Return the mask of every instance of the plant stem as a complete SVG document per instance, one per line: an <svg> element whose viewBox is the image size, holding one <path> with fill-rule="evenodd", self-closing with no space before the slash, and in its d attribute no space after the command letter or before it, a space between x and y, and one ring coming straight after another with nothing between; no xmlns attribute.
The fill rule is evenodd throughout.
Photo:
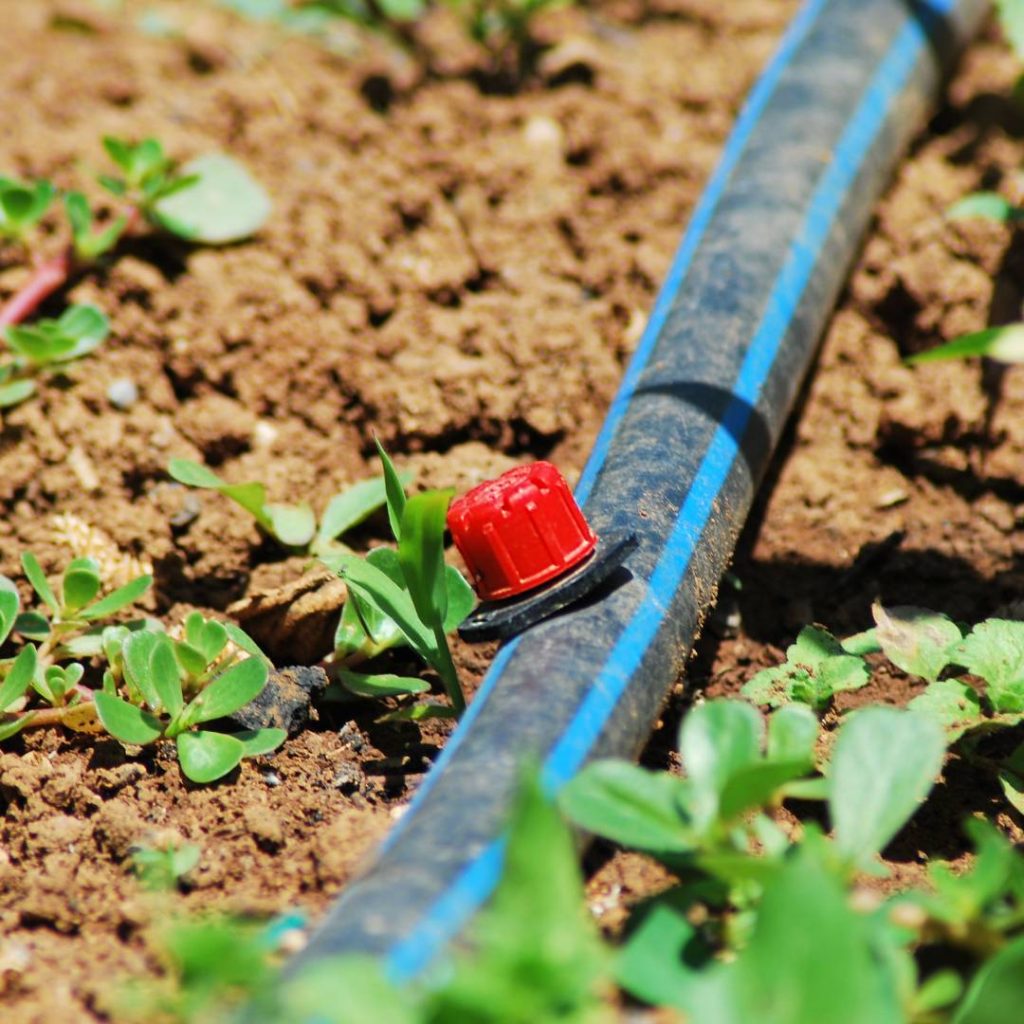
<svg viewBox="0 0 1024 1024"><path fill-rule="evenodd" d="M90 265L90 260L83 264L76 259L74 245L69 245L57 255L38 263L28 282L12 296L0 310L0 327L18 324L30 317L49 296L66 284L75 270ZM130 205L124 215L124 223L118 239L133 232L140 222L141 214L137 205Z"/></svg>
<svg viewBox="0 0 1024 1024"><path fill-rule="evenodd" d="M438 622L432 626L438 651L438 663L434 666L440 675L447 694L457 715L461 716L466 706L465 699L458 678L442 623Z"/></svg>
<svg viewBox="0 0 1024 1024"><path fill-rule="evenodd" d="M70 247L59 254L38 264L31 278L0 310L0 326L14 325L20 323L29 317L47 298L67 281L73 265L73 254Z"/></svg>

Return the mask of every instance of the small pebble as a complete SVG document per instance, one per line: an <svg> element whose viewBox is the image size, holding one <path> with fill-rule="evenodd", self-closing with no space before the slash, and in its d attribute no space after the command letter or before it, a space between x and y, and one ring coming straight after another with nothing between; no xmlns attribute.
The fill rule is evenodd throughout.
<svg viewBox="0 0 1024 1024"><path fill-rule="evenodd" d="M120 378L111 382L108 386L106 393L108 399L112 405L121 410L127 410L138 401L139 395L137 386L131 378Z"/></svg>
<svg viewBox="0 0 1024 1024"><path fill-rule="evenodd" d="M281 784L280 777L274 771L265 771L263 774L263 778L266 785L271 788L275 788Z"/></svg>

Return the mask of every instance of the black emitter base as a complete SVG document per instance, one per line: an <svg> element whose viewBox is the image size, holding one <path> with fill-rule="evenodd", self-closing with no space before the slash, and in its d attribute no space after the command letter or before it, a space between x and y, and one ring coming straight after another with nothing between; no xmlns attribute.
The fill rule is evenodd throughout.
<svg viewBox="0 0 1024 1024"><path fill-rule="evenodd" d="M466 641L475 642L497 639L507 639L579 601L606 580L625 560L638 544L636 533L610 534L601 537L592 553L581 565L534 591L501 601L482 603L458 628L459 635Z"/></svg>

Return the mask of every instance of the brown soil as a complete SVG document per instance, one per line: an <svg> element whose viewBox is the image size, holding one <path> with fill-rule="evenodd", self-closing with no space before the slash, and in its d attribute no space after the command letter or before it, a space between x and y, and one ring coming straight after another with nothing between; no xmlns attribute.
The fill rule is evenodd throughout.
<svg viewBox="0 0 1024 1024"><path fill-rule="evenodd" d="M152 566L156 579L150 610L173 626L192 607L239 616L283 664L319 659L340 597L259 535L246 516L216 495L186 491L166 478L166 462L175 455L207 461L230 480L262 479L274 500L308 500L318 509L343 485L373 473L372 436L378 434L422 485L469 486L524 458L551 457L571 476L578 472L686 219L744 95L795 5L793 0L617 0L552 16L539 29L544 48L536 71L519 93L496 92L480 56L437 16L420 33L430 72L381 43L350 36L348 56L232 17L199 0L163 5L179 34L157 39L135 31L133 3L116 17L83 0L7 3L0 45L0 85L10 98L0 131L3 169L79 187L89 169L102 166L101 135L157 135L177 157L221 147L245 161L274 197L274 216L258 239L215 252L142 237L101 272L53 301L94 300L112 316L112 337L100 352L43 386L38 397L4 414L0 436L0 571L19 579L18 554L30 547L53 574L73 555L94 554L115 578ZM329 710L274 757L248 763L219 786L188 786L166 750L127 754L116 743L40 730L6 745L0 763L0 996L4 1023L105 1020L119 972L156 969L149 927L159 913L126 871L131 846L186 840L203 848L183 905L266 912L297 904L315 914L327 904L398 810L443 742L444 730L374 725L375 709ZM109 384L127 376L138 386L139 400L122 412L106 397ZM26 275L11 252L0 261L0 295L12 293ZM457 652L470 685L486 667L487 650ZM383 536L379 519L353 538L363 545Z"/></svg>
<svg viewBox="0 0 1024 1024"><path fill-rule="evenodd" d="M761 668L780 663L801 626L819 622L841 637L871 627L870 603L920 605L972 623L994 614L1022 618L1024 581L1024 372L961 361L908 369L902 358L972 330L1020 319L1024 292L1024 251L1021 234L991 222L946 220L942 214L953 202L974 189L994 189L1022 201L1020 168L1024 159L1024 110L1009 98L1020 68L993 28L967 54L942 107L917 141L882 201L847 289L826 334L818 362L744 532L732 568L741 589L723 583L719 605L695 654L686 686L679 684L645 756L653 766L671 765L679 718L694 697L732 696ZM969 847L959 825L972 813L997 822L1016 843L1024 840L1023 823L1006 802L994 778L953 756L928 801L886 853L892 877L864 883L887 890L921 881L926 857L963 860ZM904 704L924 688L878 656L870 685L837 699L835 713L870 703ZM611 893L618 885L634 899L668 883L634 874L631 888L620 879L623 867L604 865L591 883L591 894L612 928L619 918Z"/></svg>

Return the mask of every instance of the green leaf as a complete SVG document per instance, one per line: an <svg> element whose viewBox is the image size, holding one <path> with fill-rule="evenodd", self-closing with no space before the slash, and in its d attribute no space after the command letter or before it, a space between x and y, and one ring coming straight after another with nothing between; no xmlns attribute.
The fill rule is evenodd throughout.
<svg viewBox="0 0 1024 1024"><path fill-rule="evenodd" d="M164 706L163 696L154 679L152 665L152 653L160 643L168 643L169 639L155 632L144 630L132 634L123 641L121 650L125 677L128 684L135 689L149 707L155 711Z"/></svg>
<svg viewBox="0 0 1024 1024"><path fill-rule="evenodd" d="M91 229L93 219L91 210L87 199L83 193L76 191L70 191L64 194L63 199L66 212L76 244L80 238L87 236Z"/></svg>
<svg viewBox="0 0 1024 1024"><path fill-rule="evenodd" d="M447 705L428 702L423 702L404 706L394 710L381 717L378 721L384 722L405 721L421 721L429 719L449 719L459 717L455 709Z"/></svg>
<svg viewBox="0 0 1024 1024"><path fill-rule="evenodd" d="M956 658L969 672L982 678L986 684L986 695L997 712L1024 712L1024 622L996 619L989 619L977 625L961 644Z"/></svg>
<svg viewBox="0 0 1024 1024"><path fill-rule="evenodd" d="M225 630L230 640L240 649L254 658L261 660L268 668L272 668L272 662L252 638L233 622L226 621L220 623Z"/></svg>
<svg viewBox="0 0 1024 1024"><path fill-rule="evenodd" d="M589 832L610 839L627 847L658 855L685 853L693 849L695 842L693 830L683 809L688 785L682 780L666 772L653 772L620 760L598 760L589 764L563 787L558 798L560 808L575 824Z"/></svg>
<svg viewBox="0 0 1024 1024"><path fill-rule="evenodd" d="M38 561L31 552L24 552L21 557L21 563L26 576L39 597L54 614L58 614L60 607L56 598Z"/></svg>
<svg viewBox="0 0 1024 1024"><path fill-rule="evenodd" d="M338 679L344 687L352 693L362 697L377 698L426 692L431 688L427 682L416 677L402 676L391 674L364 674L340 669Z"/></svg>
<svg viewBox="0 0 1024 1024"><path fill-rule="evenodd" d="M216 660L228 644L229 634L225 625L215 620L206 620L200 612L192 612L185 621L185 634L188 644L199 652L204 661L204 668Z"/></svg>
<svg viewBox="0 0 1024 1024"><path fill-rule="evenodd" d="M94 599L101 586L98 564L91 558L76 558L70 562L62 577L62 589L63 609L67 612L76 612Z"/></svg>
<svg viewBox="0 0 1024 1024"><path fill-rule="evenodd" d="M22 402L35 393L36 385L32 380L20 380L0 386L0 408L12 407Z"/></svg>
<svg viewBox="0 0 1024 1024"><path fill-rule="evenodd" d="M941 768L945 749L945 738L941 726L929 715L882 706L862 708L845 721L837 736L829 772L829 808L834 828L837 851L854 867L866 867L906 823L930 790Z"/></svg>
<svg viewBox="0 0 1024 1024"><path fill-rule="evenodd" d="M109 332L109 319L98 307L88 304L75 304L67 308L56 322L61 331L69 337L75 339L75 347L63 358L68 359L77 358L95 349L105 340Z"/></svg>
<svg viewBox="0 0 1024 1024"><path fill-rule="evenodd" d="M446 634L456 630L472 611L476 604L476 596L474 590L459 570L446 564L445 569L445 579L447 611L444 618L443 629Z"/></svg>
<svg viewBox="0 0 1024 1024"><path fill-rule="evenodd" d="M217 780L230 772L239 765L246 753L246 745L234 736L209 731L181 732L176 738L178 757L183 772L191 781L202 784Z"/></svg>
<svg viewBox="0 0 1024 1024"><path fill-rule="evenodd" d="M362 481L333 496L330 500L323 516L317 536L317 545L322 546L327 544L362 522L387 502L384 477L377 477L372 479ZM404 482L411 480L411 474L404 474Z"/></svg>
<svg viewBox="0 0 1024 1024"><path fill-rule="evenodd" d="M262 227L270 215L271 207L268 195L239 162L223 154L214 153L198 157L181 168L184 175L197 177L191 186L166 195L154 204L153 213L161 225L191 241L207 244L225 244L250 237Z"/></svg>
<svg viewBox="0 0 1024 1024"><path fill-rule="evenodd" d="M807 774L810 767L805 757L792 761L767 761L746 766L733 772L722 788L719 799L718 816L723 823L729 823L748 810L770 803L786 784Z"/></svg>
<svg viewBox="0 0 1024 1024"><path fill-rule="evenodd" d="M983 963L972 981L964 998L953 1019L953 1024L1006 1024L1019 1018L1021 1006L1024 1002L1024 938L1016 938Z"/></svg>
<svg viewBox="0 0 1024 1024"><path fill-rule="evenodd" d="M405 637L398 625L374 604L363 600L351 591L343 609L336 632L334 643L337 659L342 660L357 653L366 658L374 657L383 651L407 643ZM367 553L365 560L385 574L399 589L404 590L404 579L396 551L388 548L374 548ZM327 556L324 561L332 571L338 572L340 567L332 556Z"/></svg>
<svg viewBox="0 0 1024 1024"><path fill-rule="evenodd" d="M386 18L399 22L413 22L420 18L426 9L426 3L422 0L379 0L380 9Z"/></svg>
<svg viewBox="0 0 1024 1024"><path fill-rule="evenodd" d="M702 831L713 822L718 812L720 796L731 776L759 760L763 731L763 722L760 714L748 704L729 700L712 700L695 707L684 719L680 733L680 751L684 767L692 788L691 807L696 827Z"/></svg>
<svg viewBox="0 0 1024 1024"><path fill-rule="evenodd" d="M447 983L432 995L423 1019L439 1021L579 1022L600 1020L605 1008L601 991L609 962L583 900L582 883L572 836L543 795L538 777L531 772L522 783L512 814L502 876L489 905L474 921L469 936L474 952L456 963Z"/></svg>
<svg viewBox="0 0 1024 1024"><path fill-rule="evenodd" d="M686 890L676 888L657 898L642 911L631 919L631 932L615 959L615 977L619 984L634 997L654 1006L684 1008L687 1001L686 994L698 977L696 967L711 957L711 949L687 916L691 909L701 902Z"/></svg>
<svg viewBox="0 0 1024 1024"><path fill-rule="evenodd" d="M97 712L101 722L108 733L125 743L140 745L144 745L154 742L164 734L161 722L153 715L117 697L98 690L94 695Z"/></svg>
<svg viewBox="0 0 1024 1024"><path fill-rule="evenodd" d="M447 585L445 576L444 545L445 518L454 490L431 491L416 495L407 501L401 519L399 547L399 558L408 591L420 620L433 628L442 628L447 609Z"/></svg>
<svg viewBox="0 0 1024 1024"><path fill-rule="evenodd" d="M753 702L775 707L791 701L801 701L821 712L826 708L836 692L857 689L866 684L869 678L869 671L862 658L845 652L841 644L824 629L810 626L802 629L795 643L787 649L787 660L784 665L760 671L742 688L742 695Z"/></svg>
<svg viewBox="0 0 1024 1024"><path fill-rule="evenodd" d="M988 328L959 337L947 343L909 357L904 361L911 366L943 360L983 356L997 361L1011 364L1024 362L1024 324L1017 323L1008 325Z"/></svg>
<svg viewBox="0 0 1024 1024"><path fill-rule="evenodd" d="M184 699L174 643L167 636L160 634L150 634L158 637L150 650L148 667L152 684L162 706L172 718L182 710Z"/></svg>
<svg viewBox="0 0 1024 1024"><path fill-rule="evenodd" d="M81 611L81 617L89 621L105 618L118 612L137 601L152 585L153 579L151 575L147 574L136 578L123 586L113 591L97 602Z"/></svg>
<svg viewBox="0 0 1024 1024"><path fill-rule="evenodd" d="M876 635L884 653L895 666L908 673L932 681L937 680L941 672L953 658L955 649L962 639L960 628L945 615L922 608L907 606L886 609L877 602L872 605L872 614L876 623Z"/></svg>
<svg viewBox="0 0 1024 1024"><path fill-rule="evenodd" d="M12 629L20 609L20 600L17 588L13 581L5 576L0 575L0 645L6 640Z"/></svg>
<svg viewBox="0 0 1024 1024"><path fill-rule="evenodd" d="M977 218L991 220L1003 223L1009 223L1019 218L1020 214L1019 208L997 192L981 191L966 196L954 203L946 212L946 217L951 220Z"/></svg>
<svg viewBox="0 0 1024 1024"><path fill-rule="evenodd" d="M1018 60L1024 59L1024 0L996 0L996 9L1002 31L1013 50Z"/></svg>
<svg viewBox="0 0 1024 1024"><path fill-rule="evenodd" d="M776 762L802 761L806 770L811 770L814 762L814 751L819 732L819 723L817 718L809 708L800 704L793 704L781 708L773 713L768 720L767 759Z"/></svg>
<svg viewBox="0 0 1024 1024"><path fill-rule="evenodd" d="M188 722L192 724L209 721L227 716L249 703L261 692L267 682L268 672L266 664L255 658L248 658L233 665L215 679L192 701L186 714Z"/></svg>
<svg viewBox="0 0 1024 1024"><path fill-rule="evenodd" d="M124 140L111 136L104 136L102 140L103 146L111 160L126 174L131 172L133 164L131 152L132 148L130 144Z"/></svg>
<svg viewBox="0 0 1024 1024"><path fill-rule="evenodd" d="M958 737L983 718L980 700L976 692L967 683L957 679L947 679L930 683L923 693L911 700L908 705L908 709L932 715L937 718L949 733L948 738L950 742Z"/></svg>
<svg viewBox="0 0 1024 1024"><path fill-rule="evenodd" d="M15 620L13 631L24 638L42 642L48 639L51 626L49 620L39 612L21 612Z"/></svg>
<svg viewBox="0 0 1024 1024"><path fill-rule="evenodd" d="M287 738L287 731L280 728L263 728L256 730L246 730L232 735L244 745L244 757L254 757L268 754L277 749Z"/></svg>
<svg viewBox="0 0 1024 1024"><path fill-rule="evenodd" d="M0 720L0 742L7 740L15 735L28 725L34 716L33 712L18 716L16 719L4 722Z"/></svg>
<svg viewBox="0 0 1024 1024"><path fill-rule="evenodd" d="M322 1024L422 1024L424 1018L412 1005L413 998L388 980L379 959L363 954L349 954L341 957L312 962L284 981L281 997L281 1021L314 1022Z"/></svg>
<svg viewBox="0 0 1024 1024"><path fill-rule="evenodd" d="M296 505L270 504L264 506L264 512L269 517L272 535L285 547L304 548L310 544L316 532L316 518L310 506L306 504Z"/></svg>
<svg viewBox="0 0 1024 1024"><path fill-rule="evenodd" d="M382 465L386 491L388 517L391 529L396 542L400 542L401 536L401 524L406 502L405 493L401 478L391 460L378 439L374 439Z"/></svg>
<svg viewBox="0 0 1024 1024"><path fill-rule="evenodd" d="M194 487L221 490L228 486L224 480L206 466L187 459L176 458L170 460L168 464L168 473L175 480L183 484Z"/></svg>
<svg viewBox="0 0 1024 1024"><path fill-rule="evenodd" d="M340 572L350 591L366 602L375 606L384 615L394 621L408 642L429 664L436 656L435 638L419 617L408 592L403 590L388 576L369 561L353 556L341 554L326 560L330 566Z"/></svg>
<svg viewBox="0 0 1024 1024"><path fill-rule="evenodd" d="M960 976L954 969L941 969L928 977L922 984L914 996L911 1010L914 1019L919 1019L935 1011L950 1006L957 1001L963 993L964 985Z"/></svg>
<svg viewBox="0 0 1024 1024"><path fill-rule="evenodd" d="M904 1022L897 976L883 957L871 929L871 922L851 909L842 881L824 864L819 844L804 846L766 883L750 942L731 963L713 965L681 989L679 1002L693 1021L719 1024L900 1024Z"/></svg>
<svg viewBox="0 0 1024 1024"><path fill-rule="evenodd" d="M49 181L41 180L26 184L5 179L0 184L0 231L19 237L23 235L43 218L52 202L55 192L53 185Z"/></svg>
<svg viewBox="0 0 1024 1024"><path fill-rule="evenodd" d="M37 668L37 651L33 645L29 644L21 649L8 670L0 687L0 711L7 711L13 704L24 696L32 682Z"/></svg>
<svg viewBox="0 0 1024 1024"><path fill-rule="evenodd" d="M41 319L30 325L11 325L4 328L4 335L9 346L26 360L35 365L40 366L70 361L91 352L105 339L109 330L109 320L96 306L81 304L70 307L59 319Z"/></svg>

